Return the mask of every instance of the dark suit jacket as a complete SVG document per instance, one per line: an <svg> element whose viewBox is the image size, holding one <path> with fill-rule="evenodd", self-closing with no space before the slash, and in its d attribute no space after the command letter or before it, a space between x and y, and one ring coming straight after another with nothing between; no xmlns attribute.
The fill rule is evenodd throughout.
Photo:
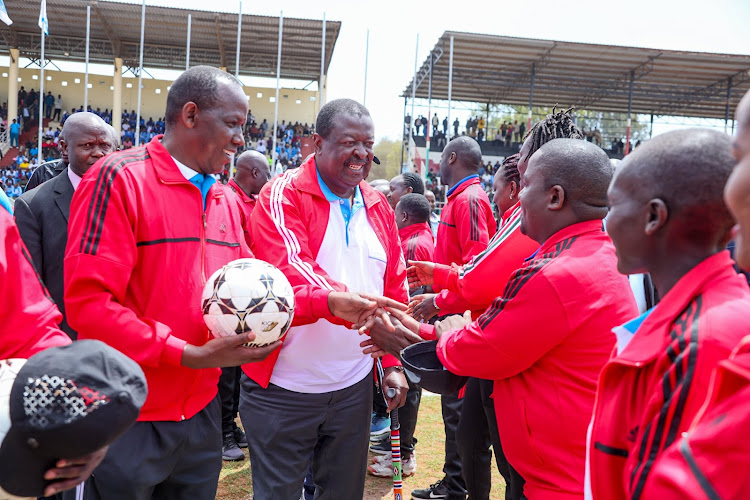
<svg viewBox="0 0 750 500"><path fill-rule="evenodd" d="M14 204L14 213L17 225L23 241L29 251L36 269L65 318L64 297L63 264L67 238L67 232L70 207L74 191L66 168L60 175L21 195ZM77 334L68 325L64 318L60 328L75 340Z"/></svg>

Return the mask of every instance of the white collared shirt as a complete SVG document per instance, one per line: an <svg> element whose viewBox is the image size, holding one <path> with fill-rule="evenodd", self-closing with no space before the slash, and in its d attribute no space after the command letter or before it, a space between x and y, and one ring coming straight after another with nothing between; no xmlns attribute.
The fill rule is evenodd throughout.
<svg viewBox="0 0 750 500"><path fill-rule="evenodd" d="M173 156L171 156L177 167L184 177L188 180L192 179L194 176L200 173L185 165L179 161Z"/></svg>
<svg viewBox="0 0 750 500"><path fill-rule="evenodd" d="M74 191L77 190L82 178L75 173L72 169L68 167L68 177L73 187Z"/></svg>

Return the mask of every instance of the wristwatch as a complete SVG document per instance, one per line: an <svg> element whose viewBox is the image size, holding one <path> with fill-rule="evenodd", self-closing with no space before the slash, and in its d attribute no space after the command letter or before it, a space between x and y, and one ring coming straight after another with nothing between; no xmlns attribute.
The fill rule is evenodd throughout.
<svg viewBox="0 0 750 500"><path fill-rule="evenodd" d="M432 300L433 306L437 311L440 311L440 307L437 305L436 301L437 295L434 295Z"/></svg>

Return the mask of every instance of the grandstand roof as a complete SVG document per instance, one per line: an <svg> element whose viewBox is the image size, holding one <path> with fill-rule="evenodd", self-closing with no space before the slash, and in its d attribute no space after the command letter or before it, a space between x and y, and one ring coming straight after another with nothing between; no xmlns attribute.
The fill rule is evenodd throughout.
<svg viewBox="0 0 750 500"><path fill-rule="evenodd" d="M141 18L141 5L91 0L52 0L46 4L51 34L46 38L45 57L81 61L85 60L86 5L91 5L90 59L92 63L112 64L114 57L121 57L129 68L138 68ZM192 15L190 58L190 66L202 64L225 67L234 73L238 14L152 6L146 5L144 68L185 69L188 14ZM316 80L320 77L320 68L323 21L289 18L284 17L281 65L281 78ZM240 74L264 77L276 77L276 67L279 21L278 17L243 15L241 45ZM26 0L5 0L5 6L14 23L10 26L0 23L0 40L4 50L11 46L20 49L22 56L38 60L41 52L41 35L38 25L39 3ZM326 21L326 44L325 73L328 68L341 25L341 21Z"/></svg>
<svg viewBox="0 0 750 500"><path fill-rule="evenodd" d="M533 106L575 106L581 109L627 112L631 73L634 78L632 108L633 113L724 118L729 84L731 78L730 110L734 110L741 97L750 87L750 55L736 55L678 51L533 39L446 31L435 44L432 83L432 98L446 100L448 95L450 36L454 36L454 54L452 88L452 99L487 104L529 105L532 68L534 72ZM417 74L416 97L426 98L428 94L429 55ZM413 79L401 96L411 96Z"/></svg>

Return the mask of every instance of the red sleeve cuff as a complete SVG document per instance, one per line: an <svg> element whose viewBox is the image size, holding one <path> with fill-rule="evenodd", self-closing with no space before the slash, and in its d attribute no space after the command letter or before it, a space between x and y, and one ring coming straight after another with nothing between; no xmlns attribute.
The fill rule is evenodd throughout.
<svg viewBox="0 0 750 500"><path fill-rule="evenodd" d="M425 340L434 340L437 338L434 325L429 324L425 323L420 324L419 335Z"/></svg>
<svg viewBox="0 0 750 500"><path fill-rule="evenodd" d="M442 264L435 264L433 272L433 278L434 284L439 288L445 288L449 280L449 276L452 270L450 266Z"/></svg>
<svg viewBox="0 0 750 500"><path fill-rule="evenodd" d="M319 288L313 290L311 297L311 305L312 313L315 318L332 319L334 318L328 305L328 297L330 293L330 290Z"/></svg>
<svg viewBox="0 0 750 500"><path fill-rule="evenodd" d="M183 351L187 343L185 340L180 339L176 336L170 335L166 340L162 357L163 361L167 364L173 366L181 366L182 357Z"/></svg>
<svg viewBox="0 0 750 500"><path fill-rule="evenodd" d="M395 366L401 366L401 363L398 358L392 355L388 354L381 358L381 362L384 369L387 368Z"/></svg>

